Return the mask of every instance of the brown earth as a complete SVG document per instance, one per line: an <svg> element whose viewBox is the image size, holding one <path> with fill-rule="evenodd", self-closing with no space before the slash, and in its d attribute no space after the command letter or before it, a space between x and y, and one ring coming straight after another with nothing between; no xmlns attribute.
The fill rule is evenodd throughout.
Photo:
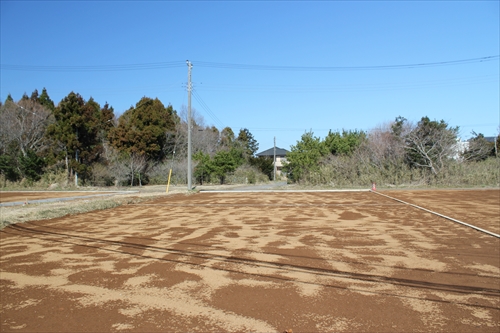
<svg viewBox="0 0 500 333"><path fill-rule="evenodd" d="M264 193L207 193L169 195L149 202L49 220L29 222L10 226L0 231L0 288L1 296L0 325L1 332L106 332L110 331L159 332L239 331L280 332L291 329L295 332L500 332L500 239L371 192L315 193L268 192ZM478 191L388 191L384 193L494 232L500 225L500 190Z"/></svg>
<svg viewBox="0 0 500 333"><path fill-rule="evenodd" d="M495 233L500 235L500 191L496 190L487 189L483 190L445 190L423 191L384 191L383 193L406 202L417 205L453 218L465 223L471 224ZM492 220L497 223L491 223Z"/></svg>

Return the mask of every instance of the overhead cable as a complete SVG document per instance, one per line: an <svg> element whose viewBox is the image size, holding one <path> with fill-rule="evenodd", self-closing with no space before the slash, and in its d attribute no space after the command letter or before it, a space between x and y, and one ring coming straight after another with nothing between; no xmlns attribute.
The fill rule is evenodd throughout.
<svg viewBox="0 0 500 333"><path fill-rule="evenodd" d="M498 60L500 55L493 55L495 56L490 56L457 60L421 63L394 65L357 66L286 66L264 65L235 64L227 63L208 62L200 61L194 61L197 67L228 69L251 70L291 71L351 71L374 70L408 69L443 66L460 65L474 63Z"/></svg>
<svg viewBox="0 0 500 333"><path fill-rule="evenodd" d="M211 110L201 97L197 92L197 91L193 89L192 92L193 97L196 99L201 106L206 112L209 116L216 124L220 126L221 129L225 128L224 124L223 124L215 114L215 113L211 111Z"/></svg>
<svg viewBox="0 0 500 333"><path fill-rule="evenodd" d="M487 56L467 59L445 61L407 64L393 65L352 66L292 66L270 65L262 65L240 64L199 61L193 61L197 67L226 69L249 70L291 71L349 71L382 70L407 69L419 68L460 65L493 61L500 59L500 55ZM112 65L78 66L74 65L63 66L59 65L24 65L0 64L1 70L28 71L61 72L88 72L146 70L182 67L185 67L185 61L172 61L168 62L144 63L134 64Z"/></svg>
<svg viewBox="0 0 500 333"><path fill-rule="evenodd" d="M56 65L52 66L48 65L19 65L1 64L1 69L4 70L27 71L57 72L88 72L111 71L121 71L142 70L161 69L166 68L185 67L185 61L172 61L170 62L144 63L135 64L113 65L87 66L75 66L71 65L67 66Z"/></svg>
<svg viewBox="0 0 500 333"><path fill-rule="evenodd" d="M457 86L479 84L499 81L498 75L490 75L486 76L463 78L455 78L443 80L439 80L416 82L407 82L377 83L343 84L301 85L286 85L272 84L268 85L262 84L238 84L222 83L224 84L205 82L203 86L203 91L234 91L257 92L290 92L299 93L318 92L316 93L335 91L377 91L414 89L430 87L434 87Z"/></svg>

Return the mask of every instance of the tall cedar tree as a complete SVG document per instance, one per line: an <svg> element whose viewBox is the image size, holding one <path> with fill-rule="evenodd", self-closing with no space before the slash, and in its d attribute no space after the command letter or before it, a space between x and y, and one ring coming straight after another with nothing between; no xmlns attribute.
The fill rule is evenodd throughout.
<svg viewBox="0 0 500 333"><path fill-rule="evenodd" d="M136 105L125 112L118 120L118 126L110 131L109 138L112 145L119 150L131 154L144 155L149 159L159 161L164 157L165 145L167 145L167 132L173 132L175 128L175 124L174 120L176 113L171 105L166 108L158 98L154 99L143 97Z"/></svg>
<svg viewBox="0 0 500 333"><path fill-rule="evenodd" d="M94 162L98 161L103 152L103 144L100 138L100 130L102 127L101 106L91 97L89 101L86 102L82 109L83 122L83 126L78 132L79 135L78 140L80 144L80 150L79 157L80 169L82 164L89 167ZM85 170L80 170L80 172L87 171Z"/></svg>
<svg viewBox="0 0 500 333"><path fill-rule="evenodd" d="M240 143L244 151L245 157L249 157L253 156L258 149L259 144L257 142L251 133L248 129L244 128L245 129L241 129L236 140Z"/></svg>
<svg viewBox="0 0 500 333"><path fill-rule="evenodd" d="M53 101L50 98L45 87L44 87L40 96L39 97L39 103L47 108L53 112L55 110L55 106Z"/></svg>
<svg viewBox="0 0 500 333"><path fill-rule="evenodd" d="M67 167L77 171L85 178L89 176L91 164L99 159L103 149L102 141L99 138L99 133L102 126L101 107L92 98L87 102L78 94L71 92L68 96L64 98L54 110L54 114L56 122L48 127L47 133L58 145L61 151L60 158L66 158ZM78 151L78 161L75 159Z"/></svg>
<svg viewBox="0 0 500 333"><path fill-rule="evenodd" d="M33 91L29 99L34 103L38 103L45 107L49 110L53 112L55 108L54 102L51 100L49 96L45 87L44 87L42 91L42 94L39 95L37 88ZM28 95L24 94L22 98L22 100L26 100Z"/></svg>
<svg viewBox="0 0 500 333"><path fill-rule="evenodd" d="M115 120L114 110L112 106L111 108L107 102L106 102L104 106L101 108L100 117L101 117L99 125L99 139L103 144L106 140L107 142L107 137L109 133L114 126Z"/></svg>
<svg viewBox="0 0 500 333"><path fill-rule="evenodd" d="M230 127L226 127L221 131L220 136L220 145L223 147L230 147L233 145L235 138L235 136L233 131Z"/></svg>

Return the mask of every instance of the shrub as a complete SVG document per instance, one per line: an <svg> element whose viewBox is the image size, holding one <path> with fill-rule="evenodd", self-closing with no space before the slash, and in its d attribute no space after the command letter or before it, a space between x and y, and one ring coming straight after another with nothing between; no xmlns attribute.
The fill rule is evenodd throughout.
<svg viewBox="0 0 500 333"><path fill-rule="evenodd" d="M232 174L228 175L226 179L227 183L234 184L243 184L248 183L252 184L269 182L268 176L261 172L257 167L253 167L247 164L246 164L237 168Z"/></svg>

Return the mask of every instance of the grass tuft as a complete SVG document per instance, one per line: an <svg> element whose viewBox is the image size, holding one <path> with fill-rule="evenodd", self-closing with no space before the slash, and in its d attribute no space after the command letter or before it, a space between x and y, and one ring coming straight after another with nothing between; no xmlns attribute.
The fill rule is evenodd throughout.
<svg viewBox="0 0 500 333"><path fill-rule="evenodd" d="M147 193L142 195L136 194L133 196L118 196L113 198L105 199L98 197L91 199L59 202L38 204L33 204L17 206L0 207L0 229L12 224L20 223L30 221L51 219L71 215L80 214L93 211L111 209L122 205L133 204L155 199L165 195Z"/></svg>

